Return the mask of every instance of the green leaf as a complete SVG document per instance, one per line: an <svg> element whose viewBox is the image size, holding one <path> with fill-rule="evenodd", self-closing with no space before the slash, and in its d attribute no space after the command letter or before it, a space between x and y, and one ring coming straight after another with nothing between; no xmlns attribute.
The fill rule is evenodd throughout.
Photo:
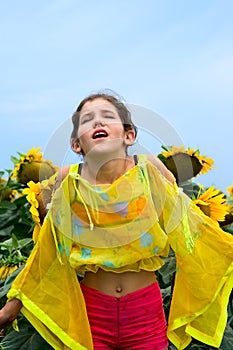
<svg viewBox="0 0 233 350"><path fill-rule="evenodd" d="M10 253L12 249L12 244L11 240L7 240L1 243L0 244L1 249L4 250L8 250Z"/></svg>
<svg viewBox="0 0 233 350"><path fill-rule="evenodd" d="M173 146L168 146L162 145L161 148L166 151L171 151L172 147Z"/></svg>
<svg viewBox="0 0 233 350"><path fill-rule="evenodd" d="M28 204L26 197L26 195L22 195L24 196L20 196L19 198L15 199L14 203L18 206L24 205L25 203Z"/></svg>
<svg viewBox="0 0 233 350"><path fill-rule="evenodd" d="M223 228L224 231L229 233L233 235L233 224L232 224L228 225L228 226Z"/></svg>
<svg viewBox="0 0 233 350"><path fill-rule="evenodd" d="M20 213L17 209L16 211L11 210L7 210L6 212L1 214L0 217L0 230L12 225L19 220L20 217Z"/></svg>
<svg viewBox="0 0 233 350"><path fill-rule="evenodd" d="M21 249L22 249L32 243L32 239L30 238L25 238L23 239L22 239L18 241L19 247Z"/></svg>
<svg viewBox="0 0 233 350"><path fill-rule="evenodd" d="M25 238L30 238L32 235L32 223L34 228L34 222L25 223L23 222L16 222L14 225L12 232L15 234L18 240ZM23 221L25 221L24 219ZM0 234L1 236L1 232Z"/></svg>
<svg viewBox="0 0 233 350"><path fill-rule="evenodd" d="M159 153L158 158L164 163L165 163L167 159L164 155L160 154Z"/></svg>
<svg viewBox="0 0 233 350"><path fill-rule="evenodd" d="M11 235L11 233L13 226L8 226L7 228L0 230L0 240L2 240L10 237Z"/></svg>
<svg viewBox="0 0 233 350"><path fill-rule="evenodd" d="M10 169L4 169L8 174L9 176L12 172L12 170Z"/></svg>
<svg viewBox="0 0 233 350"><path fill-rule="evenodd" d="M13 163L15 165L17 165L19 162L21 160L13 156L11 156L10 159Z"/></svg>
<svg viewBox="0 0 233 350"><path fill-rule="evenodd" d="M19 248L19 244L17 239L15 235L12 233L12 246L14 249L18 249Z"/></svg>
<svg viewBox="0 0 233 350"><path fill-rule="evenodd" d="M13 273L9 275L5 281L4 280L4 284L5 285L1 286L0 293L0 298L1 298L5 297L11 287L11 286L13 282L16 277L24 267L26 265L24 264L20 266L17 270L13 271Z"/></svg>
<svg viewBox="0 0 233 350"><path fill-rule="evenodd" d="M11 255L13 255L16 253L18 256L20 251L20 250L28 246L33 242L31 238L24 238L20 240L18 240L16 236L13 234L12 233L12 237L0 243L1 250L8 250Z"/></svg>
<svg viewBox="0 0 233 350"><path fill-rule="evenodd" d="M191 181L192 180L190 180L183 182L179 183L179 187L182 187L185 194L189 196L192 199L196 199L200 190L200 186L196 183Z"/></svg>
<svg viewBox="0 0 233 350"><path fill-rule="evenodd" d="M15 205L16 204L8 201L2 201L0 204L1 209L6 209L13 210L17 209L17 206Z"/></svg>
<svg viewBox="0 0 233 350"><path fill-rule="evenodd" d="M161 288L163 288L169 286L173 280L176 270L176 261L175 257L172 256L168 258L166 263L158 272L159 277L160 281L159 281Z"/></svg>
<svg viewBox="0 0 233 350"><path fill-rule="evenodd" d="M227 326L225 330L223 339L220 347L219 350L226 350L233 349L233 329L229 326Z"/></svg>
<svg viewBox="0 0 233 350"><path fill-rule="evenodd" d="M19 328L19 332L16 332L14 329L5 336L0 344L4 350L51 350L53 349L39 334L26 319L22 316L21 315L21 319L18 322Z"/></svg>

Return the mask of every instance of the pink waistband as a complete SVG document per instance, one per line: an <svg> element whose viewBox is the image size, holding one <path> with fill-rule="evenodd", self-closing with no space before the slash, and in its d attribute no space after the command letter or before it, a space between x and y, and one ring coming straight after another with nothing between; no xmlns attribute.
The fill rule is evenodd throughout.
<svg viewBox="0 0 233 350"><path fill-rule="evenodd" d="M115 299L119 299L122 301L132 301L139 298L139 297L143 297L147 295L149 293L153 291L159 298L161 297L161 293L160 288L157 281L150 285L139 289L126 295L119 297L112 296L101 292L96 289L92 288L81 283L80 284L82 291L88 293L90 296L95 297L102 300L109 301L111 302L117 300Z"/></svg>

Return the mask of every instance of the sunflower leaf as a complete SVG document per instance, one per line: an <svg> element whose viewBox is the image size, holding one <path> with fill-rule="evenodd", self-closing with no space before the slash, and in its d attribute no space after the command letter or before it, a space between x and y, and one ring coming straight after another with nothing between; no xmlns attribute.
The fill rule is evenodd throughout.
<svg viewBox="0 0 233 350"><path fill-rule="evenodd" d="M15 165L17 165L20 160L20 159L17 158L13 156L11 156L10 159L13 163Z"/></svg>
<svg viewBox="0 0 233 350"><path fill-rule="evenodd" d="M17 209L17 207L14 203L7 201L2 201L0 205L0 208L3 209L8 209L13 210Z"/></svg>
<svg viewBox="0 0 233 350"><path fill-rule="evenodd" d="M23 316L20 316L20 317L18 321L19 328L19 332L16 331L12 329L4 338L0 344L4 350L33 350L37 349L50 350L54 349L38 334L38 333L31 325Z"/></svg>
<svg viewBox="0 0 233 350"><path fill-rule="evenodd" d="M14 249L18 249L19 247L19 243L16 236L14 236L16 235L12 233L12 246Z"/></svg>

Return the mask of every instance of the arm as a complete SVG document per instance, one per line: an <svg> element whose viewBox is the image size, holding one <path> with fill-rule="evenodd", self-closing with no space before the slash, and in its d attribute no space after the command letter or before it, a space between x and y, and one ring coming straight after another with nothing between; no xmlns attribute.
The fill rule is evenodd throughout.
<svg viewBox="0 0 233 350"><path fill-rule="evenodd" d="M148 160L154 165L157 167L164 177L166 177L168 181L170 181L173 185L174 183L174 177L171 172L170 172L162 162L157 156L149 154L148 156Z"/></svg>
<svg viewBox="0 0 233 350"><path fill-rule="evenodd" d="M11 323L17 318L18 313L19 313L22 306L22 304L20 300L16 299L13 299L8 302L5 305L0 311L0 329L2 329L4 328Z"/></svg>
<svg viewBox="0 0 233 350"><path fill-rule="evenodd" d="M59 187L66 176L68 175L70 166L66 166L62 167L59 171L56 179L56 182L54 187L54 191L53 189L54 193L58 187Z"/></svg>

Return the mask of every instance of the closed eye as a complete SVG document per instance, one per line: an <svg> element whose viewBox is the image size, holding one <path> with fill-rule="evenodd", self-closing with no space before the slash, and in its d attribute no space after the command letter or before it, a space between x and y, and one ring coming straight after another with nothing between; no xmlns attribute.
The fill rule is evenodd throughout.
<svg viewBox="0 0 233 350"><path fill-rule="evenodd" d="M93 116L89 115L87 116L86 116L81 119L81 123L79 124L84 124L92 120L93 118Z"/></svg>
<svg viewBox="0 0 233 350"><path fill-rule="evenodd" d="M105 115L104 118L110 119L114 119L116 118L112 115Z"/></svg>

